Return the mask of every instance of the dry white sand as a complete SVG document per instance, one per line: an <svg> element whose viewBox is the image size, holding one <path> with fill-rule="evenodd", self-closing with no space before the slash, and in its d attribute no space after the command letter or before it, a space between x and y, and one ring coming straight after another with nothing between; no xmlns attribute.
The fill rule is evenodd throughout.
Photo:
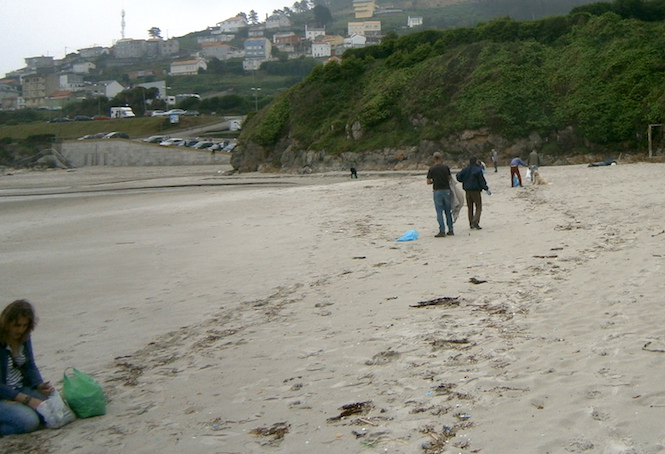
<svg viewBox="0 0 665 454"><path fill-rule="evenodd" d="M0 177L0 283L4 304L23 297L34 302L41 320L33 339L42 374L60 389L64 367L73 366L96 377L108 395L107 415L78 421L60 429L0 439L1 453L506 453L655 453L665 451L665 325L663 264L665 260L665 198L659 181L665 165L642 163L593 168L578 166L540 168L550 185L510 188L508 168L486 174L494 195L484 196L483 231L469 230L464 207L453 238L433 238L438 228L425 173L361 175L357 181L342 175L295 177L256 175L225 177L219 168L105 169L19 173ZM410 228L421 233L417 241L396 242ZM437 299L446 304L413 307Z"/></svg>

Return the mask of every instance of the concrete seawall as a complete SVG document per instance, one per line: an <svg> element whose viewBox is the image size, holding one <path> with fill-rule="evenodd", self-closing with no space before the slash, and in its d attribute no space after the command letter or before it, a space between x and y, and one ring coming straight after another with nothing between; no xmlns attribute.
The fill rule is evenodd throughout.
<svg viewBox="0 0 665 454"><path fill-rule="evenodd" d="M94 166L168 166L191 165L217 165L230 163L230 153L218 152L214 154L207 150L194 150L182 147L167 147L130 140L118 139L110 139L106 140L89 140L64 142L56 147L73 167Z"/></svg>

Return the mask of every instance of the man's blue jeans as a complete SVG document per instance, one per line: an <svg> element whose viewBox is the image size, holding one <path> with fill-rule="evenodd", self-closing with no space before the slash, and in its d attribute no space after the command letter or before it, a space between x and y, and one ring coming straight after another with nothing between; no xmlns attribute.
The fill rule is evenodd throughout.
<svg viewBox="0 0 665 454"><path fill-rule="evenodd" d="M40 426L41 421L37 412L31 408L19 402L4 400L0 400L0 436L25 433L31 432L37 430ZM47 397L34 390L22 387L19 391L44 401Z"/></svg>
<svg viewBox="0 0 665 454"><path fill-rule="evenodd" d="M448 232L453 232L453 221L451 209L451 197L452 195L450 190L433 190L433 199L439 226L439 233L446 233L446 224L444 224L444 213L445 215L445 223L447 223L448 228Z"/></svg>

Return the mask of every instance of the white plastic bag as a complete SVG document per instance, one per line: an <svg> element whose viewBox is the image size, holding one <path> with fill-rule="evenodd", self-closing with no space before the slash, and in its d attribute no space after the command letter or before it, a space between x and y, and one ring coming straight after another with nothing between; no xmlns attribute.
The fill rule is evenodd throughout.
<svg viewBox="0 0 665 454"><path fill-rule="evenodd" d="M450 180L452 206L451 210L453 218L453 222L456 222L461 210L464 205L465 201L465 193L460 183L459 185L453 177Z"/></svg>
<svg viewBox="0 0 665 454"><path fill-rule="evenodd" d="M44 401L37 407L36 411L44 418L47 428L53 429L57 429L75 420L76 418L74 414L68 406L64 402L57 390L53 390L48 399Z"/></svg>

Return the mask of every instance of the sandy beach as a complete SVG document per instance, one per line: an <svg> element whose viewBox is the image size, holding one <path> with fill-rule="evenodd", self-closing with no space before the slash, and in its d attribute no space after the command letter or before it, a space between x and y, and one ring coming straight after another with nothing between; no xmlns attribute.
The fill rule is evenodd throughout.
<svg viewBox="0 0 665 454"><path fill-rule="evenodd" d="M423 171L359 174L359 180L341 174L298 176L253 174L226 176L227 167L103 168L0 174L0 282L4 303L24 297L34 303L41 321L32 338L42 375L61 391L63 371L70 365L95 377L106 390L107 415L79 420L61 429L0 438L1 453L245 453L486 453L575 453L632 454L665 452L665 313L661 307L665 290L665 197L657 181L665 163L621 163L603 168L580 165L540 168L549 185L511 188L508 167L486 173L492 196L483 195L482 231L469 229L464 206L452 237L439 238L431 192ZM416 241L395 241L411 228L420 234Z"/></svg>

